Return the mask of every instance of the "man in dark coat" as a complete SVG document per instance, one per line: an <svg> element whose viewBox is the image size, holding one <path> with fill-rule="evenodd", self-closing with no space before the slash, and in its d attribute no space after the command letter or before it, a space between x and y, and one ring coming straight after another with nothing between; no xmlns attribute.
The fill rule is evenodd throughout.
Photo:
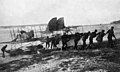
<svg viewBox="0 0 120 72"><path fill-rule="evenodd" d="M50 40L49 36L47 36L46 41L46 48L49 48L50 46Z"/></svg>
<svg viewBox="0 0 120 72"><path fill-rule="evenodd" d="M1 50L3 54L2 55L3 58L5 58L5 53L7 46L8 45L6 45L2 47Z"/></svg>
<svg viewBox="0 0 120 72"><path fill-rule="evenodd" d="M86 41L88 38L90 34L90 31L86 32L88 33L84 33L82 38L83 44L83 48L87 47L86 46Z"/></svg>
<svg viewBox="0 0 120 72"><path fill-rule="evenodd" d="M53 47L56 47L56 39L54 35L51 37L51 49L53 49Z"/></svg>
<svg viewBox="0 0 120 72"><path fill-rule="evenodd" d="M112 37L114 37L116 41L116 38L114 34L114 29L113 31L114 27L112 25L111 29L110 29L105 33L108 34L108 38L107 36L108 40L108 45L109 47L113 47L114 43Z"/></svg>
<svg viewBox="0 0 120 72"><path fill-rule="evenodd" d="M97 30L95 28L95 31L90 34L89 41L89 46L88 47L92 45L94 45L93 42L93 37L94 39L97 35Z"/></svg>
<svg viewBox="0 0 120 72"><path fill-rule="evenodd" d="M75 33L74 37L74 41L75 45L74 48L77 49L77 45L80 39L82 38L83 34L84 33Z"/></svg>
<svg viewBox="0 0 120 72"><path fill-rule="evenodd" d="M102 31L98 33L96 40L98 44L98 48L99 46L100 48L103 41L103 37L105 36L105 30L102 30Z"/></svg>
<svg viewBox="0 0 120 72"><path fill-rule="evenodd" d="M66 48L67 47L67 43L69 40L69 36L65 33L61 36L62 42L62 50Z"/></svg>

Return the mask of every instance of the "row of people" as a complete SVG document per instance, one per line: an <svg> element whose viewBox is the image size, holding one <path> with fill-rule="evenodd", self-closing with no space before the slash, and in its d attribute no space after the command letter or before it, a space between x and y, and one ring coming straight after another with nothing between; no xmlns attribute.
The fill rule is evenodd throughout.
<svg viewBox="0 0 120 72"><path fill-rule="evenodd" d="M52 50L53 47L57 47L57 44L59 44L60 38L60 37L61 36L57 35L58 36L52 35L52 37L47 36L46 41L46 48L49 48L49 46Z"/></svg>
<svg viewBox="0 0 120 72"><path fill-rule="evenodd" d="M88 48L90 45L95 45L93 44L93 40L96 36L96 40L97 42L99 47L100 47L102 42L103 42L103 37L107 34L109 35L107 37L108 41L108 45L109 47L113 47L114 43L113 41L113 37L114 37L116 41L116 38L114 32L114 27L112 26L105 34L105 30L101 30L103 31L97 33L97 30L93 31L95 32L90 33L89 44Z"/></svg>
<svg viewBox="0 0 120 72"><path fill-rule="evenodd" d="M75 39L74 40L75 45L74 48L77 49L77 45L80 39L82 39L83 43L83 48L90 47L92 45L94 45L93 39L96 37L96 40L99 46L101 46L101 44L103 41L103 37L107 34L108 34L107 39L108 37L108 43L109 47L112 47L114 45L113 41L113 37L114 37L116 41L116 38L114 32L114 27L111 27L105 34L105 30L101 30L103 31L97 33L97 30L96 30L93 32L88 31L87 33L77 33L69 35L68 36L65 32L61 37L60 35L54 36L50 38L47 36L46 41L46 47L49 48L50 46L50 41L51 43L51 50L53 47L57 47L57 43L58 45L60 40L62 41L62 49L69 47L67 46L67 42L71 40L71 39ZM5 54L4 54L6 50L7 45L6 45L2 47L1 50L3 53L3 55L1 56L5 57ZM87 47L86 41L89 37L89 43Z"/></svg>
<svg viewBox="0 0 120 72"><path fill-rule="evenodd" d="M87 31L89 32L85 33L78 33L67 35L69 34L64 33L61 37L55 36L50 38L47 36L46 42L46 46L47 48L50 47L50 41L51 43L51 49L54 45L54 47L57 47L57 43L58 45L60 40L62 41L62 48L66 48L67 46L67 42L71 40L71 39L75 39L74 40L75 45L74 48L77 49L77 45L80 39L82 39L83 43L83 47L85 48L86 46L88 47L93 45L94 45L93 40L96 36L96 40L99 46L100 46L103 41L103 38L107 33L108 35L107 39L108 37L108 44L110 47L113 46L113 41L112 37L114 37L116 39L115 35L114 34L114 29L113 31L114 27L111 27L105 34L105 30L101 30L103 31L97 33L97 32L96 28L94 32ZM86 41L89 37L89 42L88 46L87 46L86 42Z"/></svg>

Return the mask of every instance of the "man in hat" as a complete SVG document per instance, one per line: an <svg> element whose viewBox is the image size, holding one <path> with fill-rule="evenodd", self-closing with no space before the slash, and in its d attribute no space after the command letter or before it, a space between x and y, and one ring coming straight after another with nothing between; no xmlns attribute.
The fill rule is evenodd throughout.
<svg viewBox="0 0 120 72"><path fill-rule="evenodd" d="M108 45L109 47L113 47L114 43L112 37L114 37L116 41L116 38L114 34L114 27L113 26L105 33L108 34L108 38L107 36L108 40Z"/></svg>

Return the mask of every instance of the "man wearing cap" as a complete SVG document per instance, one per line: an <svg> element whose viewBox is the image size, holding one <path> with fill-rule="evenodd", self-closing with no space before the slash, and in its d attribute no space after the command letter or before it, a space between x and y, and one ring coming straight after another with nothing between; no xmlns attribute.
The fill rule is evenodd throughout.
<svg viewBox="0 0 120 72"><path fill-rule="evenodd" d="M116 38L114 34L114 27L113 26L105 33L108 34L108 38L107 36L108 40L108 45L109 47L113 47L114 42L113 41L112 37L114 37L116 41Z"/></svg>
<svg viewBox="0 0 120 72"><path fill-rule="evenodd" d="M93 45L93 37L94 39L97 35L97 30L95 28L95 31L91 33L90 32L89 43L88 47L92 45Z"/></svg>

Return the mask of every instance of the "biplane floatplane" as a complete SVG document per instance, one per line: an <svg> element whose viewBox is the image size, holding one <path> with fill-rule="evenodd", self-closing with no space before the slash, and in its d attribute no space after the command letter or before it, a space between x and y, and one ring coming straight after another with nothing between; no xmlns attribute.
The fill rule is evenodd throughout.
<svg viewBox="0 0 120 72"><path fill-rule="evenodd" d="M52 34L54 31L65 30L64 19L63 17L62 17L58 19L56 18L58 17L55 17L51 19L48 24L44 24L30 25L26 25L12 26L6 28L9 28L9 30L11 41L5 42L1 42L4 43L11 44L24 43L34 41L40 40L42 36L43 38L44 36L42 35L45 35Z"/></svg>
<svg viewBox="0 0 120 72"><path fill-rule="evenodd" d="M48 24L44 24L32 25L25 25L17 26L9 27L9 30L11 41L6 42L2 42L2 44L9 44L11 45L11 49L14 48L12 49L17 48L21 48L28 45L32 45L41 43L41 44L45 42L45 37L49 35L54 33L56 30L56 32L61 31L63 34L64 30L65 32L69 32L71 29L69 28L75 28L73 27L65 27L64 22L64 18L62 17L58 19L56 18L58 17L55 17L51 19Z"/></svg>

